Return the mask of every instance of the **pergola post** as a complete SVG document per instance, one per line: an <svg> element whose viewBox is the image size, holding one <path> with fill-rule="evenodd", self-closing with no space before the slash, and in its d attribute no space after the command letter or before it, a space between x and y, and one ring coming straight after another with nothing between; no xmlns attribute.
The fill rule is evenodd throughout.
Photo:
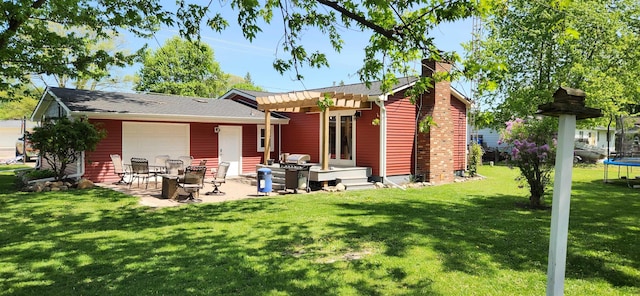
<svg viewBox="0 0 640 296"><path fill-rule="evenodd" d="M270 144L271 138L270 140L271 132L271 126L270 122L271 116L271 112L268 108L264 113L265 113L265 125L264 132L265 130L264 142L265 140L264 147L264 151L263 164L266 165L268 164L268 159L270 159L270 148L271 150Z"/></svg>
<svg viewBox="0 0 640 296"><path fill-rule="evenodd" d="M322 135L322 170L329 170L329 106L322 111L323 118Z"/></svg>

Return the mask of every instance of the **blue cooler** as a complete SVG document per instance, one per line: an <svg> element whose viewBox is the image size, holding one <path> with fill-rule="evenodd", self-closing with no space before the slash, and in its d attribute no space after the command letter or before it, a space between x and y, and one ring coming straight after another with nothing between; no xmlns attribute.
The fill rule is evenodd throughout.
<svg viewBox="0 0 640 296"><path fill-rule="evenodd" d="M272 190L272 173L271 169L267 168L260 168L257 172L257 190L259 194L261 192L266 194L267 196Z"/></svg>

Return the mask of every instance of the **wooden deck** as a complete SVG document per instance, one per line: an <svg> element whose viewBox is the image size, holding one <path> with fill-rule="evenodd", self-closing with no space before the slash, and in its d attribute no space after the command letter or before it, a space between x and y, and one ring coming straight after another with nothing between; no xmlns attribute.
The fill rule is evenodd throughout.
<svg viewBox="0 0 640 296"><path fill-rule="evenodd" d="M347 188L347 190L364 189L368 189L373 188L373 184L367 181L371 175L371 168L365 167L330 166L330 170L322 170L320 164L315 164L310 168L309 175L309 180L315 182L329 182L333 181L344 184ZM280 167L278 163L273 165L257 165L255 170L262 168L270 168L272 171L272 178L274 187L285 183L285 173L286 169Z"/></svg>

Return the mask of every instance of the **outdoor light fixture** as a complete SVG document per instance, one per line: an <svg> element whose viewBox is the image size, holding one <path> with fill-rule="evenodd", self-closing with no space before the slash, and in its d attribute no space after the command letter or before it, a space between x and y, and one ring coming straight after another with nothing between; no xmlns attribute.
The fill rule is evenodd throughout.
<svg viewBox="0 0 640 296"><path fill-rule="evenodd" d="M215 127L214 128L214 133L219 133L220 132L220 128L221 127L217 126Z"/></svg>

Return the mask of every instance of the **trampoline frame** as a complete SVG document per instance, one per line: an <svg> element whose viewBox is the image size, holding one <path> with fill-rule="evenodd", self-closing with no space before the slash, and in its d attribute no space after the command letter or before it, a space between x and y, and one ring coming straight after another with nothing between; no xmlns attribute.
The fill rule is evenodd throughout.
<svg viewBox="0 0 640 296"><path fill-rule="evenodd" d="M625 179L629 188L638 188L635 186L640 186L640 185L632 185L630 182L631 178L630 177L630 173L633 173L633 167L640 167L640 157L627 157L625 158L618 158L608 159L604 161L604 182L607 183L609 182L609 173L608 166L611 165L618 166L618 179ZM621 169L623 166L626 167L626 176L621 176ZM637 177L633 179L639 179Z"/></svg>

